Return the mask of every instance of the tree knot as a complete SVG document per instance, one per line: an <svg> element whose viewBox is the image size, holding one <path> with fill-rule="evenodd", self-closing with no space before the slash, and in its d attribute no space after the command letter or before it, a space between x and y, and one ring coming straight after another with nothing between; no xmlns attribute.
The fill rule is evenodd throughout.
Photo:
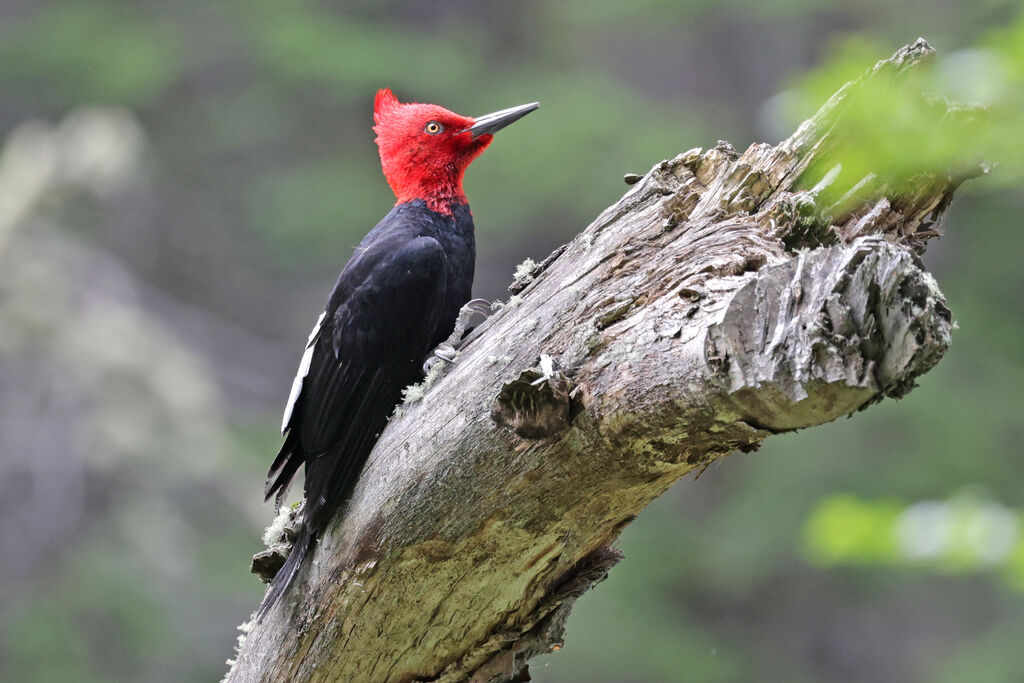
<svg viewBox="0 0 1024 683"><path fill-rule="evenodd" d="M578 411L574 406L578 389L562 371L559 365L547 354L541 354L537 366L522 371L517 378L503 385L491 408L492 420L524 439L539 439L555 437L567 430Z"/></svg>

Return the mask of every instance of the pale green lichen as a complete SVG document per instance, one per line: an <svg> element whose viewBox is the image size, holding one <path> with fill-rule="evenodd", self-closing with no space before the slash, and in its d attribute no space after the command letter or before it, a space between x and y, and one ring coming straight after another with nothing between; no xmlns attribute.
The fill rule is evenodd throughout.
<svg viewBox="0 0 1024 683"><path fill-rule="evenodd" d="M288 506L281 509L271 523L266 529L262 537L263 543L269 548L283 545L281 540L284 534L285 529L291 520L294 506Z"/></svg>
<svg viewBox="0 0 1024 683"><path fill-rule="evenodd" d="M505 306L510 308L514 308L521 304L523 300L520 295L514 295L506 302Z"/></svg>
<svg viewBox="0 0 1024 683"><path fill-rule="evenodd" d="M234 649L234 657L228 659L224 662L229 666L229 669L220 683L225 683L233 672L237 664L237 658L241 651L247 639L249 634L256 625L256 618L254 612L248 621L243 622L236 628L241 632L236 639L236 645Z"/></svg>
<svg viewBox="0 0 1024 683"><path fill-rule="evenodd" d="M522 282L527 284L533 281L534 278L532 272L536 267L536 262L531 258L527 258L517 266L514 272L514 282Z"/></svg>
<svg viewBox="0 0 1024 683"><path fill-rule="evenodd" d="M402 400L403 404L411 404L421 401L425 396L429 388L439 379L449 362L442 360L437 360L429 369L422 382L408 386L402 390ZM456 351L453 361L457 359L460 354Z"/></svg>
<svg viewBox="0 0 1024 683"><path fill-rule="evenodd" d="M422 383L407 386L402 391L402 400L403 404L410 404L418 402L425 396L426 389Z"/></svg>
<svg viewBox="0 0 1024 683"><path fill-rule="evenodd" d="M507 363L512 361L511 357L507 355L503 355L499 356L495 355L486 355L486 362L488 366L494 365L498 363Z"/></svg>

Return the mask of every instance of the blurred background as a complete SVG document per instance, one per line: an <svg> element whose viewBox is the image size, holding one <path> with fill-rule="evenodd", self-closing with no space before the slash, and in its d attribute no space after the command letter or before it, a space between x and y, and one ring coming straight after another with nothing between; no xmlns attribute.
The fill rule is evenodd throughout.
<svg viewBox="0 0 1024 683"><path fill-rule="evenodd" d="M306 336L351 249L394 201L381 175L370 128L373 92L388 85L404 100L430 101L472 115L539 99L543 109L500 135L466 178L478 229L477 297L501 298L518 261L543 258L626 191L621 178L691 147L781 140L844 81L922 34L939 52L933 84L957 99L991 105L994 117L977 155L1003 163L992 175L963 186L926 258L960 323L950 353L910 396L824 427L769 440L757 454L733 456L678 484L626 530L620 542L627 558L571 615L564 648L533 663L535 681L1024 681L1024 297L1020 100L1024 87L1024 23L1019 2L935 0L635 1L601 0L222 2L0 0L0 679L11 681L214 681L223 676L240 624L262 597L263 587L246 569L273 510L261 504L262 476L279 445L279 416Z"/></svg>

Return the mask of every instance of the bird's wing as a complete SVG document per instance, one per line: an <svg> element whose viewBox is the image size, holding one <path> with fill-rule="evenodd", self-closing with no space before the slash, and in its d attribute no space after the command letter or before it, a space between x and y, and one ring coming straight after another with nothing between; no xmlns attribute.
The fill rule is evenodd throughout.
<svg viewBox="0 0 1024 683"><path fill-rule="evenodd" d="M284 487L280 474L293 475L299 464L293 459L300 453L306 469L307 518L316 532L321 530L353 488L367 457L406 385L419 380L423 358L429 352L445 295L447 260L442 246L430 237L400 241L383 241L362 254L343 273L334 297L313 336L301 363L295 399L286 427L288 434L277 463L279 471L268 487L268 497Z"/></svg>
<svg viewBox="0 0 1024 683"><path fill-rule="evenodd" d="M326 315L326 310L318 318L310 334L295 377L293 381L288 400L283 415L281 429L281 434L285 435L289 427L295 404L301 392L304 381L309 372L315 345L321 329L321 325Z"/></svg>
<svg viewBox="0 0 1024 683"><path fill-rule="evenodd" d="M283 415L281 430L282 435L286 437L285 442L268 471L265 489L265 500L269 500L271 496L275 496L278 509L286 495L292 479L300 466L304 463L304 458L298 445L298 433L292 429L292 416L300 396L313 359L322 324L326 315L326 310L318 318L309 337L293 382Z"/></svg>

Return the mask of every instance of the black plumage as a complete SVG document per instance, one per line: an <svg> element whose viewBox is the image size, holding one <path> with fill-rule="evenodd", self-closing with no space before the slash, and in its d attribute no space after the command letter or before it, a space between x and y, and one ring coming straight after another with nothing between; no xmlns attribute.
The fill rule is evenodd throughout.
<svg viewBox="0 0 1024 683"><path fill-rule="evenodd" d="M276 576L260 610L263 614L288 586L320 534L349 499L368 456L406 386L421 381L423 364L430 351L450 335L461 307L470 299L476 255L472 216L466 204L454 206L450 215L429 209L425 201L418 199L396 205L364 238L344 268L330 296L327 307L310 340L283 427L286 439L268 474L266 498L282 497L301 464L305 466L305 496L304 523L286 562Z"/></svg>

